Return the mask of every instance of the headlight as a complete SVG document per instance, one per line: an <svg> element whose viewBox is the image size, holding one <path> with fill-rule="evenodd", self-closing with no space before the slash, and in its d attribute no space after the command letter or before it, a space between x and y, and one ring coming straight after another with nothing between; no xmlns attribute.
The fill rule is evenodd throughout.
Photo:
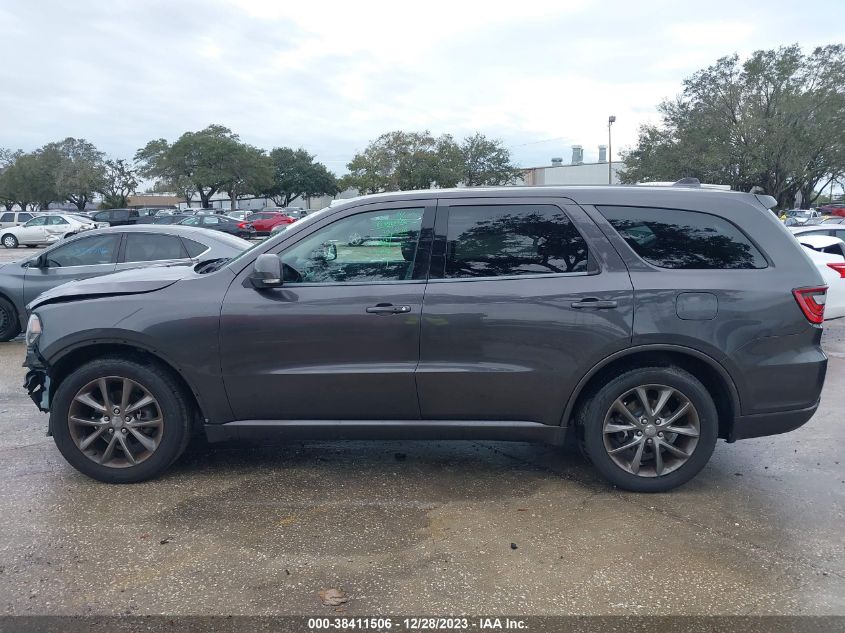
<svg viewBox="0 0 845 633"><path fill-rule="evenodd" d="M41 335L42 329L42 324L38 315L34 313L30 315L27 325L25 340L27 347L33 347Z"/></svg>

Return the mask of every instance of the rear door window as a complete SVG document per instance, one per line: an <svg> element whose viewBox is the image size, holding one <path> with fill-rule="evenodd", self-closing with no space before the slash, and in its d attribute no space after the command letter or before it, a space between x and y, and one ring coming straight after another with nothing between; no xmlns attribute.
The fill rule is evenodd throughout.
<svg viewBox="0 0 845 633"><path fill-rule="evenodd" d="M598 210L626 242L643 260L657 267L673 269L759 269L768 266L765 257L744 233L728 220L702 212L674 209L617 206L598 206Z"/></svg>
<svg viewBox="0 0 845 633"><path fill-rule="evenodd" d="M149 233L126 233L124 262L137 262L180 259L188 257L178 236Z"/></svg>
<svg viewBox="0 0 845 633"><path fill-rule="evenodd" d="M541 204L454 206L449 208L445 278L464 278L587 272L588 267L588 250L586 242L563 211L558 206Z"/></svg>

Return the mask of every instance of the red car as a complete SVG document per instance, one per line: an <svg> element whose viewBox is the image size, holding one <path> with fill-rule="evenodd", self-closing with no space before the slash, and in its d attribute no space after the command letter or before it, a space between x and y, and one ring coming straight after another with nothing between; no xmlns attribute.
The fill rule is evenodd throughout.
<svg viewBox="0 0 845 633"><path fill-rule="evenodd" d="M267 211L253 214L245 218L245 222L252 224L256 231L257 235L269 235L273 228L278 225L284 225L294 223L295 219L281 212L275 212Z"/></svg>
<svg viewBox="0 0 845 633"><path fill-rule="evenodd" d="M845 204L827 204L819 207L819 211L826 215L830 215L836 217L845 217Z"/></svg>

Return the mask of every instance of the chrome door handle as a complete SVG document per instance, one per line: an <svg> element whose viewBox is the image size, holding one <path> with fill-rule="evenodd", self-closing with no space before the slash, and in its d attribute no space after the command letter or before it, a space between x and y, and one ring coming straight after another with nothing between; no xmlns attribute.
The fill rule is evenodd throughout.
<svg viewBox="0 0 845 633"><path fill-rule="evenodd" d="M600 309L607 309L616 308L618 305L617 301L613 300L600 300L597 298L586 298L582 300L571 303L571 308L581 309L585 308Z"/></svg>
<svg viewBox="0 0 845 633"><path fill-rule="evenodd" d="M375 306L366 307L366 312L373 314L394 314L409 313L411 310L411 306L405 305L395 306L391 304L378 304Z"/></svg>

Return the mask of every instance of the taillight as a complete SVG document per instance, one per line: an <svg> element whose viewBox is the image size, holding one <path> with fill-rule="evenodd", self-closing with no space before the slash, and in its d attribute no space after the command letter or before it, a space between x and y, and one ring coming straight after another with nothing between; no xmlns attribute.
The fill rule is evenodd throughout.
<svg viewBox="0 0 845 633"><path fill-rule="evenodd" d="M242 222L238 224L238 228L243 229L247 228L247 223L243 222Z"/></svg>
<svg viewBox="0 0 845 633"><path fill-rule="evenodd" d="M845 278L845 262L840 263L838 262L836 263L828 263L827 266L835 271L839 274L841 278Z"/></svg>
<svg viewBox="0 0 845 633"><path fill-rule="evenodd" d="M825 302L827 286L800 288L793 290L793 294L799 306L807 319L810 323L817 324L823 323Z"/></svg>

